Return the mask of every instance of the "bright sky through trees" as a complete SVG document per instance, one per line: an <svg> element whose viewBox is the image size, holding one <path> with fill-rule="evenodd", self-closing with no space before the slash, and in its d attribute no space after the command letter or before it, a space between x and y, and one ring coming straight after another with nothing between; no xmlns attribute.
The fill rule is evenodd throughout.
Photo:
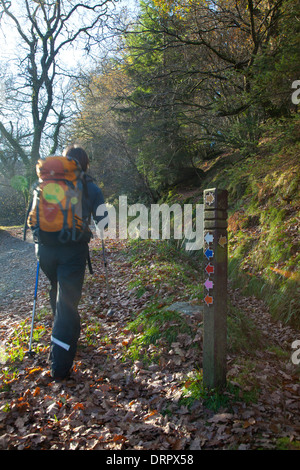
<svg viewBox="0 0 300 470"><path fill-rule="evenodd" d="M16 0L12 2L0 0L0 82L2 98L0 112L1 118L0 127L2 152L13 152L11 172L16 161L21 158L27 169L28 174L31 174L34 163L41 155L55 152L58 147L60 134L64 126L74 115L73 91L79 76L87 73L102 61L112 56L119 46L119 36L124 20L132 14L130 10L135 7L136 1L127 2L123 0L77 1Z"/></svg>
<svg viewBox="0 0 300 470"><path fill-rule="evenodd" d="M18 47L19 36L16 32L15 27L12 27L12 22L9 23L5 18L0 21L0 63L6 63L11 60L16 51ZM72 67L76 67L76 65L80 62L81 68L83 64L82 60L85 61L83 51L77 48L75 49L73 45L69 45L62 53L63 60L67 63ZM117 9L126 8L133 13L137 10L139 2L138 0L119 0L118 2ZM22 17L22 10L20 7L20 20Z"/></svg>

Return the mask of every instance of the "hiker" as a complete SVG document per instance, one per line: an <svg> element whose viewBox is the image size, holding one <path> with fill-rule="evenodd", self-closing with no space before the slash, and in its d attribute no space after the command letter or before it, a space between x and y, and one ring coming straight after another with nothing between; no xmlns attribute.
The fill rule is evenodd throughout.
<svg viewBox="0 0 300 470"><path fill-rule="evenodd" d="M50 358L51 374L54 380L61 380L68 377L72 367L80 334L80 317L78 311L78 305L81 297L86 265L89 255L88 244L92 235L89 226L91 215L97 224L101 218L96 215L97 208L104 203L102 192L86 172L89 166L89 159L85 151L79 146L71 145L64 150L63 157L48 157L48 159L60 159L53 163L66 165L67 160L78 166L83 173L82 198L81 210L82 220L86 221L86 225L81 226L81 230L64 230L50 232L43 230L37 220L41 215L41 208L37 210L37 215L29 217L29 224L32 228L36 243L36 254L42 270L50 281L50 302L54 317L51 340ZM57 186L57 204L47 204L53 212L58 211L57 206L62 207L59 202L69 190L63 191ZM52 187L57 185L52 182Z"/></svg>

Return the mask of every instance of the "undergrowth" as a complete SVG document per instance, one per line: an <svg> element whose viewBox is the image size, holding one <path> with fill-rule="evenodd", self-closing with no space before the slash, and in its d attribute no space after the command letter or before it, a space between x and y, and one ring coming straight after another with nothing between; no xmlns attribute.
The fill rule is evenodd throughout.
<svg viewBox="0 0 300 470"><path fill-rule="evenodd" d="M256 154L243 158L237 153L237 162L233 163L235 154L229 156L226 154L215 161L216 171L212 163L200 187L194 190L194 198L188 202L201 202L204 189L215 187L228 190L229 207L228 212L228 274L233 287L240 288L245 296L254 296L265 301L275 319L288 323L296 328L300 326L300 231L299 223L300 217L300 145L296 138L289 140L282 131L285 122L280 122L280 131L275 128L270 129L266 126ZM185 187L172 190L172 202L184 201ZM217 166L222 158L227 159L229 163L222 167ZM299 136L299 117L294 124Z"/></svg>
<svg viewBox="0 0 300 470"><path fill-rule="evenodd" d="M136 319L131 322L127 325L128 330L134 332L135 336L132 342L126 352L126 356L134 360L142 360L147 363L158 362L160 355L160 347L168 344L169 346L176 341L179 334L188 334L193 338L195 333L184 319L182 315L176 312L167 310L158 304L154 303L139 314Z"/></svg>
<svg viewBox="0 0 300 470"><path fill-rule="evenodd" d="M251 352L262 346L262 339L261 334L257 327L251 319L241 310L233 306L229 300L228 304L227 327L227 338L228 348L230 352L237 353L242 351L246 351Z"/></svg>
<svg viewBox="0 0 300 470"><path fill-rule="evenodd" d="M237 401L242 401L246 404L257 402L260 391L260 387L258 383L250 381L247 364L245 364L245 368L243 372L238 374L235 378L234 383L228 382L225 387L218 389L210 389L204 385L203 378L203 370L195 370L190 373L182 383L182 396L179 403L190 408L195 404L193 403L200 401L204 407L215 412L222 408L231 412Z"/></svg>

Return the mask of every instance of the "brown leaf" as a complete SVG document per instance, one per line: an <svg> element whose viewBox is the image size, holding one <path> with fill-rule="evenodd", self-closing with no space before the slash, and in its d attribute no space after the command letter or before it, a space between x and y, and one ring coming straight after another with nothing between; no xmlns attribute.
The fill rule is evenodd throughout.
<svg viewBox="0 0 300 470"><path fill-rule="evenodd" d="M232 419L233 418L233 414L227 413L220 413L222 414L217 414L213 416L213 417L208 420L208 422L215 423L222 422L226 422Z"/></svg>

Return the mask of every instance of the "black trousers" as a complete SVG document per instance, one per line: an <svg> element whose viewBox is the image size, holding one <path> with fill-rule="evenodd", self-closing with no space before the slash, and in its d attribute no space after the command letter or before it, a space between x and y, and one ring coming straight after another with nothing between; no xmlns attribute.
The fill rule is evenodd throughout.
<svg viewBox="0 0 300 470"><path fill-rule="evenodd" d="M80 334L80 317L78 313L78 305L81 297L88 251L88 243L75 243L71 245L60 245L56 246L38 245L37 250L37 255L40 262L40 267L50 281L51 285L50 294L50 302L54 317L51 340L51 349L50 353L51 371L53 378L61 379L66 377L72 367L77 348L77 344Z"/></svg>

